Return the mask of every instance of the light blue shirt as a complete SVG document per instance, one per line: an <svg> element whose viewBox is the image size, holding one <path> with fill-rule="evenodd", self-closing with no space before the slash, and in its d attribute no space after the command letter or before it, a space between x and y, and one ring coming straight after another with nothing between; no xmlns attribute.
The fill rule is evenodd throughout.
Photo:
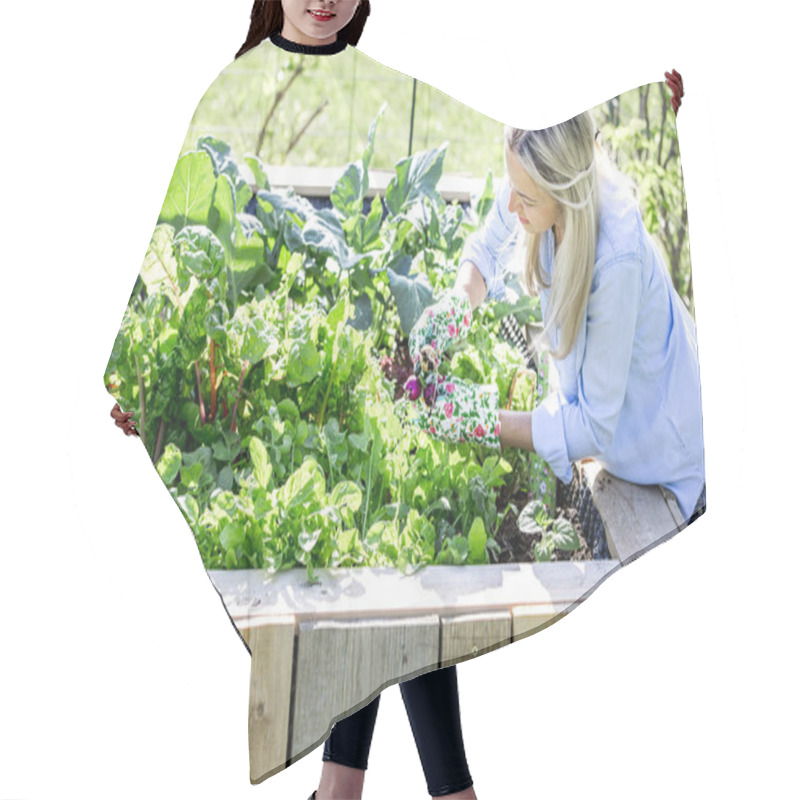
<svg viewBox="0 0 800 800"><path fill-rule="evenodd" d="M590 294L575 346L563 360L556 360L560 390L547 396L532 413L532 438L534 447L563 482L571 481L571 463L592 456L616 477L639 484L659 484L673 492L686 519L691 516L705 481L700 382L694 321L675 290L661 254L644 226L636 203L614 193L610 181L601 182L596 258ZM488 299L500 299L506 294L502 271L521 227L516 216L507 210L510 190L506 180L482 228L466 241L461 260L474 263L486 281ZM549 284L556 254L552 228L540 239L540 255L544 276ZM548 288L540 290L542 313L547 319Z"/></svg>

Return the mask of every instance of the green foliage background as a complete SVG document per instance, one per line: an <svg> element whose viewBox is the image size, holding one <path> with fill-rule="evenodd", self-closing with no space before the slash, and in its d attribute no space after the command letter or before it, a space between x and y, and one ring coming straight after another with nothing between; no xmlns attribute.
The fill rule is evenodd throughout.
<svg viewBox="0 0 800 800"><path fill-rule="evenodd" d="M529 454L519 451L491 454L474 447L445 445L404 424L409 408L394 402L394 389L378 366L379 358L396 358L421 310L453 282L465 238L480 225L494 200L493 175L502 173L502 126L428 87L418 85L413 157L396 159L408 149L412 81L352 50L350 58L313 59L269 47L255 49L224 71L199 103L104 375L106 385L124 410L135 410L144 445L194 533L207 568L286 568L391 564L407 571L429 563L488 563L498 552L495 536L505 516L520 509L498 501L527 490L536 499ZM685 200L674 117L663 85L651 84L614 99L593 111L618 167L636 178L644 221L662 247L680 294L692 304ZM513 313L522 325L538 315L538 302L525 296L514 304L483 304L467 345L456 351L446 369L457 377L498 386L504 407L523 358L499 337L499 319ZM339 166L327 210L270 183L271 166L282 163ZM544 535L536 556L549 560L557 540L563 550L578 545L565 523L555 525L541 503L527 510L524 524ZM470 208L445 201L436 189L446 167L481 178ZM388 168L392 177L383 196L368 198L370 169ZM516 392L511 408L531 409L532 392Z"/></svg>
<svg viewBox="0 0 800 800"><path fill-rule="evenodd" d="M181 152L192 151L199 137L208 134L226 140L234 157L241 160L246 153L255 153L265 164L304 166L338 166L357 160L367 144L366 134L378 110L386 103L371 168L393 170L398 157L409 152L414 80L382 65L352 47L345 56L322 58L290 54L265 42L228 66L205 94L193 118ZM687 212L676 124L665 83L643 85L596 107L593 112L604 142L618 166L637 181L640 191L640 208L647 228L659 243L679 294L693 313ZM483 180L489 170L497 177L504 173L502 125L423 83L417 83L412 150L427 150L449 141L447 171Z"/></svg>

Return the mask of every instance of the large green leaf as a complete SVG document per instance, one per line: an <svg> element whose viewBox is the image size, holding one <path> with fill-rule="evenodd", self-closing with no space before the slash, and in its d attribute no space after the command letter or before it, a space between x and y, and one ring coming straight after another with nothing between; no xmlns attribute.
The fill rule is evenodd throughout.
<svg viewBox="0 0 800 800"><path fill-rule="evenodd" d="M206 225L213 200L216 177L212 160L206 151L192 151L182 156L178 161L168 188L167 195L158 222L167 222L177 229L182 228L187 225Z"/></svg>
<svg viewBox="0 0 800 800"><path fill-rule="evenodd" d="M201 279L206 280L216 277L225 266L225 252L218 238L206 226L189 226L181 230L175 238L174 243L180 265L190 273Z"/></svg>
<svg viewBox="0 0 800 800"><path fill-rule="evenodd" d="M473 521L468 535L469 555L469 562L472 564L480 564L485 563L486 559L485 549L486 549L487 536L483 520L477 516Z"/></svg>
<svg viewBox="0 0 800 800"><path fill-rule="evenodd" d="M580 542L578 535L574 528L565 519L556 519L553 525L552 540L555 548L567 551L572 551L578 549Z"/></svg>
<svg viewBox="0 0 800 800"><path fill-rule="evenodd" d="M290 347L287 371L288 371L288 385L293 387L309 383L319 375L322 360L315 344L308 340L304 341L294 340Z"/></svg>
<svg viewBox="0 0 800 800"><path fill-rule="evenodd" d="M387 269L391 291L395 300L403 332L408 335L426 307L434 303L434 295L428 275L418 274L412 277L407 277L399 274L391 269Z"/></svg>
<svg viewBox="0 0 800 800"><path fill-rule="evenodd" d="M288 507L303 505L313 500L321 501L325 494L325 477L321 467L313 458L308 458L303 463L290 477L282 488L281 493L285 502Z"/></svg>
<svg viewBox="0 0 800 800"><path fill-rule="evenodd" d="M337 484L334 488L331 494L331 503L336 506L345 506L355 513L360 508L362 501L362 493L358 485L351 481L345 481Z"/></svg>
<svg viewBox="0 0 800 800"><path fill-rule="evenodd" d="M532 502L524 507L519 516L517 523L519 530L527 534L531 535L542 534L542 529L539 518L540 510L540 504Z"/></svg>
<svg viewBox="0 0 800 800"><path fill-rule="evenodd" d="M354 318L348 323L358 330L364 331L369 329L373 323L374 317L371 302L368 295L362 293L355 298L354 305Z"/></svg>
<svg viewBox="0 0 800 800"><path fill-rule="evenodd" d="M253 174L255 182L259 189L269 191L270 187L269 179L261 159L256 155L249 154L244 157L244 161L250 168Z"/></svg>
<svg viewBox="0 0 800 800"><path fill-rule="evenodd" d="M334 258L341 264L350 263L351 255L344 238L344 232L341 225L331 211L321 211L309 217L302 230L302 240L305 246L311 250Z"/></svg>
<svg viewBox="0 0 800 800"><path fill-rule="evenodd" d="M397 216L422 196L432 196L435 192L438 182L442 174L443 162L447 146L446 142L438 148L429 151L421 152L398 162L395 176L391 179L386 192L386 206L392 216Z"/></svg>
<svg viewBox="0 0 800 800"><path fill-rule="evenodd" d="M232 256L229 262L229 298L232 309L237 306L242 292L255 284L268 284L276 273L265 264L265 233L262 223L253 215L241 213L236 215L236 221L233 236Z"/></svg>
<svg viewBox="0 0 800 800"><path fill-rule="evenodd" d="M163 454L160 458L157 465L157 470L165 484L169 486L175 479L180 471L181 463L181 452L174 444L170 443L166 446Z"/></svg>
<svg viewBox="0 0 800 800"><path fill-rule="evenodd" d="M180 285L178 274L178 264L173 251L174 230L171 225L159 224L154 231L146 254L140 275L147 289L148 295L164 294L174 306L184 307L192 290L189 286L189 275L186 276L185 286Z"/></svg>
<svg viewBox="0 0 800 800"><path fill-rule="evenodd" d="M245 539L245 535L243 527L238 523L228 523L220 534L220 543L224 550L234 550L243 544Z"/></svg>
<svg viewBox="0 0 800 800"><path fill-rule="evenodd" d="M250 457L253 465L255 478L260 488L267 489L272 472L272 468L266 448L263 442L258 438L254 436L250 438L249 449Z"/></svg>
<svg viewBox="0 0 800 800"><path fill-rule="evenodd" d="M481 196L475 202L474 208L480 222L483 223L487 216L494 202L494 194L493 177L491 171L489 171L486 180Z"/></svg>
<svg viewBox="0 0 800 800"><path fill-rule="evenodd" d="M388 102L384 102L381 106L375 118L371 124L368 135L368 143L362 155L362 163L364 170L368 170L374 153L375 134L379 123L388 106Z"/></svg>
<svg viewBox="0 0 800 800"><path fill-rule="evenodd" d="M313 215L314 210L310 203L303 198L287 192L273 192L262 190L256 194L257 199L256 214L268 233L273 236L281 232L291 223L303 227L308 217Z"/></svg>
<svg viewBox="0 0 800 800"><path fill-rule="evenodd" d="M264 303L254 300L238 307L233 317L227 325L226 329L234 350L242 361L247 361L251 364L255 364L269 355L274 355L279 349L278 334L272 322L268 319Z"/></svg>
<svg viewBox="0 0 800 800"><path fill-rule="evenodd" d="M220 241L229 257L232 251L232 243L236 221L236 203L233 183L227 174L220 174L216 182L213 201L208 226L214 233Z"/></svg>
<svg viewBox="0 0 800 800"><path fill-rule="evenodd" d="M224 174L229 178L235 200L235 207L234 212L239 209L243 209L251 197L252 192L237 162L231 155L231 148L227 143L212 136L203 136L198 141L198 150L202 150L208 153L212 159L217 177Z"/></svg>
<svg viewBox="0 0 800 800"><path fill-rule="evenodd" d="M363 199L368 188L368 172L361 162L355 162L348 165L341 177L338 179L331 192L330 198L333 206L347 218L361 213L362 209Z"/></svg>

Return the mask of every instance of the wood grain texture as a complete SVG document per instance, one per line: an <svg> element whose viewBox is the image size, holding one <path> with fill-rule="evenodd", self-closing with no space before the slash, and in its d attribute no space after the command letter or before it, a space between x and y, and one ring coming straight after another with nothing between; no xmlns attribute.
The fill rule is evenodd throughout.
<svg viewBox="0 0 800 800"><path fill-rule="evenodd" d="M684 517L681 511L674 493L662 487L660 487L665 501L679 531L684 529L687 525L687 521Z"/></svg>
<svg viewBox="0 0 800 800"><path fill-rule="evenodd" d="M511 609L512 639L516 641L532 634L551 624L570 610L574 604L560 603L556 604L525 605L517 606Z"/></svg>
<svg viewBox="0 0 800 800"><path fill-rule="evenodd" d="M291 615L272 620L269 624L249 631L248 641L251 652L251 667L248 724L251 783L259 783L274 773L284 768L288 757L288 740L292 695L292 670L296 621Z"/></svg>
<svg viewBox="0 0 800 800"><path fill-rule="evenodd" d="M588 595L612 571L620 565L616 560L486 565L480 566L429 566L407 577L393 568L318 569L319 583L308 584L305 569L293 569L271 575L263 570L208 571L235 625L241 630L265 624L273 617L288 614L295 615L299 621L318 619L358 619L378 617L485 612L507 610L518 605L570 603Z"/></svg>
<svg viewBox="0 0 800 800"><path fill-rule="evenodd" d="M435 615L382 618L366 620L322 620L299 623L296 658L294 702L290 741L291 763L320 745L329 734L332 723L366 705L386 686L413 677L439 665L439 618Z"/></svg>
<svg viewBox="0 0 800 800"><path fill-rule="evenodd" d="M332 189L341 177L342 167L315 167L284 165L265 165L273 189L292 187L297 194L306 197L329 197ZM484 186L484 179L455 174L443 174L437 185L437 192L447 201L469 202L472 194L480 196ZM369 183L365 196L371 198L377 194L384 196L390 181L396 175L394 170L369 169L368 173ZM252 188L256 189L255 180L251 175L249 182ZM249 167L243 164L242 169L249 171Z"/></svg>
<svg viewBox="0 0 800 800"><path fill-rule="evenodd" d="M484 613L445 615L441 617L441 636L440 667L446 667L501 647L511 642L512 628L510 612L506 610Z"/></svg>
<svg viewBox="0 0 800 800"><path fill-rule="evenodd" d="M623 566L678 532L679 526L670 507L660 487L656 485L648 486L633 484L612 476L595 462L581 464L595 504L604 524L609 551Z"/></svg>

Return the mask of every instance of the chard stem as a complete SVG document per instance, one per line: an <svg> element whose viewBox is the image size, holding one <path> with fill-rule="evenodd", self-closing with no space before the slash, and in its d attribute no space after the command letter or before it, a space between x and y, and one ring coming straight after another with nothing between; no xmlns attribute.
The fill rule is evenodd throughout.
<svg viewBox="0 0 800 800"><path fill-rule="evenodd" d="M205 424L206 420L204 404L201 385L201 378L199 362L195 361L195 367L197 387L199 409L201 421L201 425Z"/></svg>
<svg viewBox="0 0 800 800"><path fill-rule="evenodd" d="M153 463L157 463L161 453L165 423L163 415L160 419L156 442L153 455Z"/></svg>
<svg viewBox="0 0 800 800"><path fill-rule="evenodd" d="M142 441L146 445L146 419L145 414L146 410L144 381L139 366L138 358L134 353L134 361L136 367L139 391L139 431Z"/></svg>
<svg viewBox="0 0 800 800"><path fill-rule="evenodd" d="M211 404L209 420L210 422L215 420L217 409L217 395L216 378L215 355L215 343L213 339L210 342L210 370L211 392Z"/></svg>

